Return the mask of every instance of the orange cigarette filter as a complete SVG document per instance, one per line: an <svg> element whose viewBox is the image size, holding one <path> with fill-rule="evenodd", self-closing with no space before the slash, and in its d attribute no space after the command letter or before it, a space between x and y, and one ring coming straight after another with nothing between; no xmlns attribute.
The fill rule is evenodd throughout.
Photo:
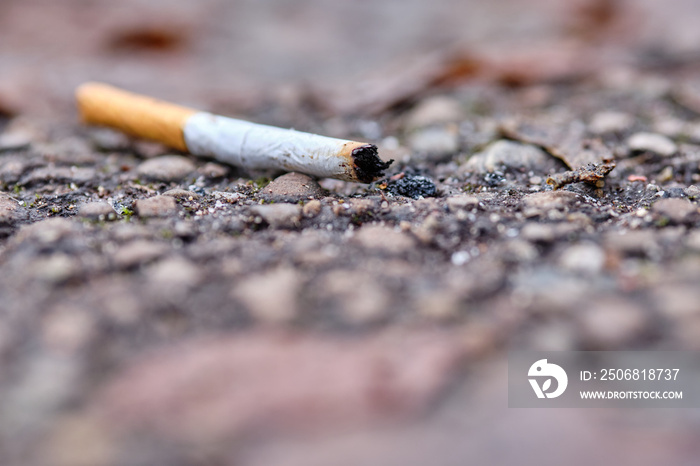
<svg viewBox="0 0 700 466"><path fill-rule="evenodd" d="M80 86L76 92L76 96L80 113L84 123L93 125L108 126L122 131L136 137L159 141L173 148L183 151L188 150L184 137L183 129L188 119L197 112L196 110L123 90L102 83L87 83Z"/></svg>

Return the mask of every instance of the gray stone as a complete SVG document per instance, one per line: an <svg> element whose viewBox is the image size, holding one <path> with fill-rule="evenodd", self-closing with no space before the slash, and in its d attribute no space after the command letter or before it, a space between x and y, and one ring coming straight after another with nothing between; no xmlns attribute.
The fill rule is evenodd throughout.
<svg viewBox="0 0 700 466"><path fill-rule="evenodd" d="M581 243L570 246L564 250L559 259L560 267L573 272L577 272L594 275L601 272L605 264L606 255L603 249L594 243Z"/></svg>
<svg viewBox="0 0 700 466"><path fill-rule="evenodd" d="M655 202L652 207L652 212L669 219L671 222L678 223L682 223L688 221L698 213L698 206L686 199L674 198L670 198L666 199L661 199Z"/></svg>
<svg viewBox="0 0 700 466"><path fill-rule="evenodd" d="M314 217L320 213L322 209L322 203L318 200L312 200L304 204L303 209L303 215L306 217Z"/></svg>
<svg viewBox="0 0 700 466"><path fill-rule="evenodd" d="M473 155L459 170L469 172L486 173L495 171L504 167L508 168L523 169L544 172L548 171L553 168L554 164L553 158L537 147L530 145L507 140L499 140L490 145L483 151Z"/></svg>
<svg viewBox="0 0 700 466"><path fill-rule="evenodd" d="M377 282L376 278L362 271L350 270L334 270L324 275L319 289L321 299L330 301L337 307L341 318L348 323L358 325L374 323L386 317L391 304L386 289Z"/></svg>
<svg viewBox="0 0 700 466"><path fill-rule="evenodd" d="M177 205L175 199L169 196L159 195L150 198L137 200L134 205L136 214L142 217L161 217L173 215L177 212Z"/></svg>
<svg viewBox="0 0 700 466"><path fill-rule="evenodd" d="M302 173L291 172L277 178L272 181L258 193L258 196L263 199L276 202L296 202L300 200L305 200L318 198L323 195L320 185L311 177Z"/></svg>
<svg viewBox="0 0 700 466"><path fill-rule="evenodd" d="M91 202L80 206L78 213L80 216L88 218L105 218L111 214L115 214L115 212L111 205L108 202L101 201L97 202Z"/></svg>
<svg viewBox="0 0 700 466"><path fill-rule="evenodd" d="M163 196L167 196L182 200L194 200L202 198L200 195L192 191L187 190L179 188L175 188L166 191L162 193Z"/></svg>
<svg viewBox="0 0 700 466"><path fill-rule="evenodd" d="M685 240L685 246L693 251L700 252L700 230L694 230L689 233Z"/></svg>
<svg viewBox="0 0 700 466"><path fill-rule="evenodd" d="M81 184L93 180L96 176L96 170L89 167L63 167L45 166L33 170L23 177L19 184L23 185L44 184L50 182L61 182Z"/></svg>
<svg viewBox="0 0 700 466"><path fill-rule="evenodd" d="M414 239L404 232L398 231L391 227L378 225L365 225L357 231L352 240L365 248L384 252L392 254L401 254L409 251L416 247L416 243Z"/></svg>
<svg viewBox="0 0 700 466"><path fill-rule="evenodd" d="M127 242L139 239L150 238L155 237L155 232L150 229L145 225L137 222L130 222L126 223L118 223L110 225L111 234L114 239L120 242Z"/></svg>
<svg viewBox="0 0 700 466"><path fill-rule="evenodd" d="M180 181L195 170L195 165L191 160L182 156L168 155L150 159L143 162L138 166L137 171L139 175L152 180L167 182L175 182Z"/></svg>
<svg viewBox="0 0 700 466"><path fill-rule="evenodd" d="M408 137L408 143L414 153L420 158L424 157L430 160L439 160L443 158L456 153L460 147L459 131L458 127L455 123L454 125L447 125L423 128L412 132Z"/></svg>
<svg viewBox="0 0 700 466"><path fill-rule="evenodd" d="M634 119L630 114L614 111L603 111L598 113L597 113L592 117L588 127L589 131L595 134L617 133L621 133L630 129L634 124Z"/></svg>
<svg viewBox="0 0 700 466"><path fill-rule="evenodd" d="M238 192L214 191L212 194L216 200L223 200L229 203L233 203L245 199L246 197L245 195Z"/></svg>
<svg viewBox="0 0 700 466"><path fill-rule="evenodd" d="M517 116L502 123L501 132L509 138L539 147L545 148L550 154L554 154L572 169L592 163L599 163L604 159L612 156L611 152L602 142L586 137L587 130L585 124L578 119L570 120L570 116L553 112L538 117L532 116ZM561 168L561 163L556 165Z"/></svg>
<svg viewBox="0 0 700 466"><path fill-rule="evenodd" d="M44 144L38 143L36 145L39 152L42 153L45 159L53 163L62 164L84 165L97 163L99 156L95 154L86 138L74 136L67 136Z"/></svg>
<svg viewBox="0 0 700 466"><path fill-rule="evenodd" d="M81 227L79 223L66 218L54 217L37 222L23 227L13 239L14 242L33 241L46 245L54 244L74 234L79 231Z"/></svg>
<svg viewBox="0 0 700 466"><path fill-rule="evenodd" d="M12 224L17 221L26 219L27 215L26 210L20 206L18 202L7 195L0 193L0 224Z"/></svg>
<svg viewBox="0 0 700 466"><path fill-rule="evenodd" d="M163 144L158 142L146 140L134 140L133 143L134 150L143 158L149 159L160 156L164 156L170 152L169 148Z"/></svg>
<svg viewBox="0 0 700 466"><path fill-rule="evenodd" d="M71 352L83 348L95 337L97 328L94 316L94 313L78 307L63 305L58 305L46 314L42 322L42 338L46 345L52 349Z"/></svg>
<svg viewBox="0 0 700 466"><path fill-rule="evenodd" d="M521 230L520 234L524 239L535 242L550 242L556 239L557 236L554 225L535 222L527 222Z"/></svg>
<svg viewBox="0 0 700 466"><path fill-rule="evenodd" d="M546 210L552 209L563 210L572 207L579 202L580 199L578 195L570 191L558 190L556 191L551 191L539 192L526 195L523 199L523 203L527 207Z"/></svg>
<svg viewBox="0 0 700 466"><path fill-rule="evenodd" d="M528 347L537 351L576 351L576 335L574 327L570 322L564 322L557 320L545 322L539 326L532 328L528 340Z"/></svg>
<svg viewBox="0 0 700 466"><path fill-rule="evenodd" d="M623 230L621 231L612 231L605 234L603 238L604 244L606 248L618 253L625 255L636 255L657 256L661 250L654 231L648 230Z"/></svg>
<svg viewBox="0 0 700 466"><path fill-rule="evenodd" d="M113 263L119 268L130 268L145 263L150 262L165 254L168 249L167 245L161 243L143 240L135 240L117 249L113 255Z"/></svg>
<svg viewBox="0 0 700 466"><path fill-rule="evenodd" d="M700 314L700 289L694 284L670 283L663 286L652 288L652 294L657 308L662 315L674 320L681 320L681 322L686 323L688 319L696 319Z"/></svg>
<svg viewBox="0 0 700 466"><path fill-rule="evenodd" d="M581 226L579 224L566 222L567 223L543 223L529 221L531 222L526 223L521 230L520 234L523 239L533 242L539 242L544 243L551 242L557 239L566 237L580 230Z"/></svg>
<svg viewBox="0 0 700 466"><path fill-rule="evenodd" d="M154 264L150 265L146 271L146 279L161 287L166 286L169 290L176 289L186 290L196 285L200 280L202 276L202 272L199 267L190 261L180 256L173 256L161 260Z"/></svg>
<svg viewBox="0 0 700 466"><path fill-rule="evenodd" d="M300 205L281 203L279 204L259 205L251 207L251 211L256 215L258 215L269 224L271 228L293 228L298 226L301 218L302 208Z"/></svg>
<svg viewBox="0 0 700 466"><path fill-rule="evenodd" d="M641 132L633 135L626 141L629 149L634 152L651 152L666 157L668 157L674 154L678 151L678 147L672 140L665 136L655 133Z"/></svg>
<svg viewBox="0 0 700 466"><path fill-rule="evenodd" d="M646 312L632 301L615 298L607 298L602 300L587 303L586 307L576 315L579 319L582 345L587 349L608 350L624 348L639 338L649 328L650 320Z"/></svg>
<svg viewBox="0 0 700 466"><path fill-rule="evenodd" d="M526 303L531 308L541 314L557 314L568 313L572 311L573 304L584 300L591 289L590 280L564 273L558 269L545 267L524 269L512 277L513 285L513 296L517 297L516 301Z"/></svg>
<svg viewBox="0 0 700 466"><path fill-rule="evenodd" d="M31 135L27 133L19 132L15 132L11 133L6 133L0 134L0 152L12 151L16 151L25 149L29 147L31 142Z"/></svg>
<svg viewBox="0 0 700 466"><path fill-rule="evenodd" d="M266 272L262 274L246 278L237 285L232 292L232 296L242 301L255 319L263 323L274 324L286 323L295 319L299 311L297 300L302 282L300 275L294 269L284 268L278 268Z"/></svg>
<svg viewBox="0 0 700 466"><path fill-rule="evenodd" d="M4 323L0 323L0 356L5 357L10 349L14 346L14 341L16 337L10 330L9 325L3 322Z"/></svg>
<svg viewBox="0 0 700 466"><path fill-rule="evenodd" d="M684 191L686 195L689 199L696 199L700 198L700 187L696 185L691 185L686 188L685 189Z"/></svg>
<svg viewBox="0 0 700 466"><path fill-rule="evenodd" d="M422 100L406 117L405 130L411 131L433 125L453 123L459 122L464 117L464 113L458 101L454 99L443 96L436 96Z"/></svg>
<svg viewBox="0 0 700 466"><path fill-rule="evenodd" d="M506 241L503 246L502 258L507 261L512 262L526 263L535 260L539 255L537 248L532 243L528 241L517 239Z"/></svg>
<svg viewBox="0 0 700 466"><path fill-rule="evenodd" d="M656 181L659 183L665 183L672 180L674 176L673 167L669 166L666 166L660 171L656 177Z"/></svg>
<svg viewBox="0 0 700 466"><path fill-rule="evenodd" d="M688 133L689 125L684 121L680 119L672 117L668 115L664 115L654 121L651 128L652 132L658 133L671 138L676 138L681 137ZM692 141L692 135L688 134L688 135Z"/></svg>
<svg viewBox="0 0 700 466"><path fill-rule="evenodd" d="M442 288L421 293L415 300L415 309L420 315L431 320L446 321L453 319L459 315L460 305L460 296L455 290Z"/></svg>
<svg viewBox="0 0 700 466"><path fill-rule="evenodd" d="M128 149L131 145L131 140L124 133L107 128L90 128L89 137L94 146L99 150L107 152L123 151Z"/></svg>
<svg viewBox="0 0 700 466"><path fill-rule="evenodd" d="M28 266L27 272L33 278L46 282L56 284L62 283L75 276L81 273L80 264L76 258L62 253L58 253L45 257L41 257L31 262Z"/></svg>
<svg viewBox="0 0 700 466"><path fill-rule="evenodd" d="M213 179L225 177L229 172L229 167L216 163L212 162L208 162L196 170L198 173L208 178L212 178Z"/></svg>
<svg viewBox="0 0 700 466"><path fill-rule="evenodd" d="M446 203L450 211L454 212L471 209L479 205L479 200L476 196L466 195L457 195L455 196L451 196L447 198Z"/></svg>
<svg viewBox="0 0 700 466"><path fill-rule="evenodd" d="M352 198L345 201L349 206L349 213L356 215L363 215L375 211L378 206L378 202L372 199L364 199Z"/></svg>
<svg viewBox="0 0 700 466"><path fill-rule="evenodd" d="M0 165L0 180L8 184L17 182L28 169L30 167L30 163L24 159L12 158L13 157L8 155L3 157L2 163Z"/></svg>

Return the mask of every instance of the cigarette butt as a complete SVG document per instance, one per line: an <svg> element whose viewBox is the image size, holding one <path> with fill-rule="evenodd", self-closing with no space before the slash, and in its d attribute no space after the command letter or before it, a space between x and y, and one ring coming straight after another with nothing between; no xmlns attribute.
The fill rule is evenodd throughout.
<svg viewBox="0 0 700 466"><path fill-rule="evenodd" d="M129 92L105 84L95 83L85 83L76 90L76 97L82 119L85 123L112 127L134 136L158 141L176 149L189 152L195 155L212 157L218 160L247 169L274 169L300 172L316 176L368 183L378 179L394 160L385 163L378 157L376 145L268 126L202 112Z"/></svg>

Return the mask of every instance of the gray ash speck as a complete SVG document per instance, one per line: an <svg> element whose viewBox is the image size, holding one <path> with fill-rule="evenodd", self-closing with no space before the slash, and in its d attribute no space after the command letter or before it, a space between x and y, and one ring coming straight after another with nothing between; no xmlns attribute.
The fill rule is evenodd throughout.
<svg viewBox="0 0 700 466"><path fill-rule="evenodd" d="M686 194L683 188L675 187L671 187L673 188L668 188L664 190L663 197L666 198L682 198L686 197Z"/></svg>
<svg viewBox="0 0 700 466"><path fill-rule="evenodd" d="M432 180L422 175L406 175L400 179L390 182L387 187L387 189L391 194L400 195L417 199L421 197L431 197L436 196L437 192L436 186Z"/></svg>
<svg viewBox="0 0 700 466"><path fill-rule="evenodd" d="M484 175L484 181L489 187L493 187L497 186L505 181L505 175L501 172L498 171L494 172L489 172Z"/></svg>
<svg viewBox="0 0 700 466"><path fill-rule="evenodd" d="M205 196L206 194L206 192L204 188L198 186L193 184L188 186L188 190L192 192L201 196Z"/></svg>

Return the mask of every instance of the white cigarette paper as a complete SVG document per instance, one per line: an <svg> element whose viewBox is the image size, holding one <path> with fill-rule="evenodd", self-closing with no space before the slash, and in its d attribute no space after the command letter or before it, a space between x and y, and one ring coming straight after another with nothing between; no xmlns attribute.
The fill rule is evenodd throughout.
<svg viewBox="0 0 700 466"><path fill-rule="evenodd" d="M378 179L393 161L384 162L378 157L376 145L334 138L258 124L197 111L131 93L102 84L89 83L81 86L76 93L83 120L88 123L110 126L140 137L152 138L196 155L212 157L220 161L247 169L271 169L300 172L316 176L368 183Z"/></svg>

